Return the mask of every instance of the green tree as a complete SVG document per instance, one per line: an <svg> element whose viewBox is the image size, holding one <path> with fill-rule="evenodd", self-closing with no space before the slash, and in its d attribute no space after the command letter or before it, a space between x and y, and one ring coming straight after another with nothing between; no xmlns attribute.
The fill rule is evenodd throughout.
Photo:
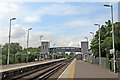
<svg viewBox="0 0 120 80"><path fill-rule="evenodd" d="M69 58L74 58L75 54L76 53L71 52L69 55Z"/></svg>
<svg viewBox="0 0 120 80"><path fill-rule="evenodd" d="M17 57L14 55L18 52L21 52L22 50L22 45L21 47L19 43L11 43L10 46L10 62L11 64L15 63ZM3 58L1 59L3 59L3 63L6 64L7 58L8 48L8 44L7 42L4 46L3 44L2 53Z"/></svg>
<svg viewBox="0 0 120 80"><path fill-rule="evenodd" d="M16 57L16 53L19 52L23 51L22 50L22 48L19 43L11 43L10 47L11 46L10 50L12 55L13 53L14 55L14 63L16 63L16 59L19 57Z"/></svg>
<svg viewBox="0 0 120 80"><path fill-rule="evenodd" d="M114 25L115 29L115 46L116 52L117 50L120 51L120 22L116 22Z"/></svg>
<svg viewBox="0 0 120 80"><path fill-rule="evenodd" d="M100 29L101 34L100 38L101 36L101 56L103 57L107 57L108 54L109 56L109 52L111 48L112 50L112 27L111 22L109 19L106 23L105 21L105 25L102 25ZM115 49L116 51L120 51L120 29L119 25L120 27L120 22L116 22L115 24L114 22L114 28L115 32L114 30L115 34L114 32L115 36ZM91 43L91 48L95 56L98 57L99 45L99 31L96 31L95 37L94 38Z"/></svg>

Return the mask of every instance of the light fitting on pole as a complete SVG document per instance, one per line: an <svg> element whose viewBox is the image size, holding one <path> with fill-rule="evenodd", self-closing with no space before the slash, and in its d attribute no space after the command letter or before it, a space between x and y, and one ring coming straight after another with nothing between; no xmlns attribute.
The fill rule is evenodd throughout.
<svg viewBox="0 0 120 80"><path fill-rule="evenodd" d="M88 37L83 37L87 39L88 42Z"/></svg>
<svg viewBox="0 0 120 80"><path fill-rule="evenodd" d="M105 4L104 6L107 7L111 7L112 5Z"/></svg>
<svg viewBox="0 0 120 80"><path fill-rule="evenodd" d="M94 33L93 32L89 32L93 35L93 39L94 37Z"/></svg>
<svg viewBox="0 0 120 80"><path fill-rule="evenodd" d="M93 34L95 33L91 32L89 33Z"/></svg>
<svg viewBox="0 0 120 80"><path fill-rule="evenodd" d="M100 24L99 24L95 24L93 25L100 26Z"/></svg>
<svg viewBox="0 0 120 80"><path fill-rule="evenodd" d="M83 37L87 39L89 38L85 37Z"/></svg>
<svg viewBox="0 0 120 80"><path fill-rule="evenodd" d="M27 29L30 30L32 30L32 28Z"/></svg>
<svg viewBox="0 0 120 80"><path fill-rule="evenodd" d="M16 18L12 18L9 20L16 20Z"/></svg>
<svg viewBox="0 0 120 80"><path fill-rule="evenodd" d="M43 35L39 36L42 37L43 37Z"/></svg>

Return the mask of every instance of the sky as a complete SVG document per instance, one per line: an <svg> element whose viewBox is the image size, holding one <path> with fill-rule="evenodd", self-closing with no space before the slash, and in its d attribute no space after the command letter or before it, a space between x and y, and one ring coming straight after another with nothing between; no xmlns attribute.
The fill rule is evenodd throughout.
<svg viewBox="0 0 120 80"><path fill-rule="evenodd" d="M104 25L107 20L111 19L110 10L109 8L102 6L105 4L112 4L114 7L114 21L115 23L118 19L118 2L66 2L62 1L64 2L1 2L0 5L0 44L5 45L3 44L8 43L8 36L10 19L14 17L16 18L16 20L12 20L11 31L11 42L16 42L20 43L21 46L26 47L27 35L27 31L30 27L33 30L29 31L30 35L29 43L29 47L36 47L40 46L40 36L43 35L42 40L43 41L51 41L51 47L54 46L80 46L80 42L82 41L86 41L87 40L83 37L88 37L89 43L93 37L93 35L89 33L92 32L94 32L94 35L97 30L98 30L98 27L93 24L97 23L103 25Z"/></svg>

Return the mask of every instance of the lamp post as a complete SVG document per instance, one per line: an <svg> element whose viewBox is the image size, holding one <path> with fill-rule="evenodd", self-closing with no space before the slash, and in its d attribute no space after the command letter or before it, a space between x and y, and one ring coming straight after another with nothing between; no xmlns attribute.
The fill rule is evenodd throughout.
<svg viewBox="0 0 120 80"><path fill-rule="evenodd" d="M93 64L93 61L94 49L92 51L92 61L91 61ZM94 33L93 32L89 32L92 34L93 40L94 38Z"/></svg>
<svg viewBox="0 0 120 80"><path fill-rule="evenodd" d="M106 7L110 7L111 9L111 15L112 27L112 41L113 53L114 65L114 72L116 72L116 66L115 68L116 64L116 59L115 48L115 44L114 35L114 31L113 18L113 6L111 5L103 5Z"/></svg>
<svg viewBox="0 0 120 80"><path fill-rule="evenodd" d="M88 37L84 37L87 41L88 43Z"/></svg>
<svg viewBox="0 0 120 80"><path fill-rule="evenodd" d="M89 32L92 34L94 40L94 33L93 32Z"/></svg>
<svg viewBox="0 0 120 80"><path fill-rule="evenodd" d="M9 65L9 61L10 49L10 45L11 33L11 24L12 20L15 20L17 18L11 18L10 21L10 25L9 32L9 36L7 37L9 37L8 50L7 61L7 65Z"/></svg>
<svg viewBox="0 0 120 80"><path fill-rule="evenodd" d="M87 48L88 47L87 51L85 52L88 53L84 55L85 59L84 57L85 61L88 61L89 54L88 56L89 52L88 54L89 50L89 44L88 37L84 37L87 41L86 40L87 46L84 46Z"/></svg>
<svg viewBox="0 0 120 80"><path fill-rule="evenodd" d="M94 40L94 33L93 32L89 32L92 34Z"/></svg>
<svg viewBox="0 0 120 80"><path fill-rule="evenodd" d="M29 31L33 29L31 28L28 29L27 41L27 55L26 62L28 62L28 55L29 49L28 51L29 41Z"/></svg>
<svg viewBox="0 0 120 80"><path fill-rule="evenodd" d="M94 24L99 27L99 67L101 64L101 48L100 39L101 41L100 36L100 24Z"/></svg>

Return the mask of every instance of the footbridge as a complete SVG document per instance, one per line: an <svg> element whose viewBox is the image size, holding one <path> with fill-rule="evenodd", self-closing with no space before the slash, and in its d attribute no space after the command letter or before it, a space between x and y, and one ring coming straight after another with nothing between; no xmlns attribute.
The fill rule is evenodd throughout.
<svg viewBox="0 0 120 80"><path fill-rule="evenodd" d="M64 52L81 52L81 48L79 47L52 47L54 48L49 48L49 52L51 53Z"/></svg>

